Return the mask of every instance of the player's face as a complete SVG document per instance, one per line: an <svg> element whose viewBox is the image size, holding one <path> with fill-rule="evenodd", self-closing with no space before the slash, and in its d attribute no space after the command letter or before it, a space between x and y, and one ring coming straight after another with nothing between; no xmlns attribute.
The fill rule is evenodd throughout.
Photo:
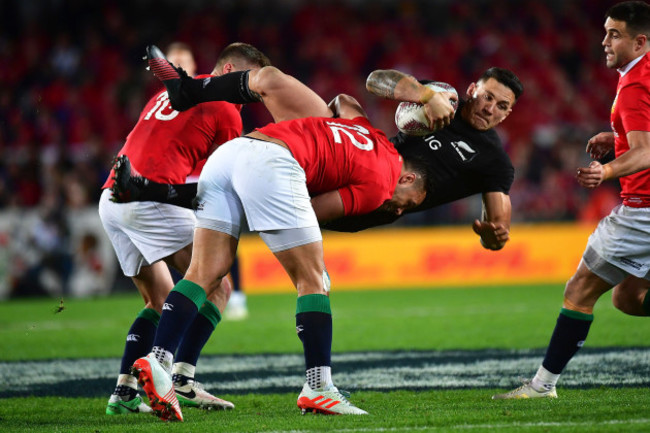
<svg viewBox="0 0 650 433"><path fill-rule="evenodd" d="M467 90L467 94L469 98L463 109L462 113L463 119L476 129L481 130L488 130L494 127L503 121L510 113L515 102L515 96L513 91L508 87L493 78L486 79L488 80L472 83Z"/></svg>
<svg viewBox="0 0 650 433"><path fill-rule="evenodd" d="M415 184L404 184L398 183L391 199L390 200L386 200L380 208L380 210L397 215L401 215L407 210L415 208L423 202L426 196L426 191L420 188L415 186Z"/></svg>
<svg viewBox="0 0 650 433"><path fill-rule="evenodd" d="M606 65L608 68L617 69L622 67L643 53L639 50L642 46L638 39L632 36L628 33L625 21L619 21L607 18L604 26L606 34L602 42L606 56Z"/></svg>

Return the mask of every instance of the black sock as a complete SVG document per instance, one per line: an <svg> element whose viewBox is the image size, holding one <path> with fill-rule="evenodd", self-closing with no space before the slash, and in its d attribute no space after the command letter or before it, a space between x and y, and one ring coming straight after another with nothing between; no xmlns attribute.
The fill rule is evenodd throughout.
<svg viewBox="0 0 650 433"><path fill-rule="evenodd" d="M303 344L306 370L315 367L331 366L332 321L329 300L328 296L315 294L298 297L297 301L296 320L296 329L299 337Z"/></svg>
<svg viewBox="0 0 650 433"><path fill-rule="evenodd" d="M554 374L560 374L567 364L583 345L589 331L590 326L593 320L593 315L574 311L562 308L556 323L542 366L550 372Z"/></svg>
<svg viewBox="0 0 650 433"><path fill-rule="evenodd" d="M141 191L138 197L138 201L152 201L171 204L189 209L193 209L193 201L196 196L197 190L197 183L179 184L162 184L148 180L146 185L141 186Z"/></svg>
<svg viewBox="0 0 650 433"><path fill-rule="evenodd" d="M218 101L225 101L237 104L243 104L261 101L260 97L249 89L248 84L248 80L249 70L228 73L220 76L201 79L184 80L182 84L184 92L188 95L192 102L196 104L203 102Z"/></svg>
<svg viewBox="0 0 650 433"><path fill-rule="evenodd" d="M125 385L117 385L114 391L112 393L121 397L123 401L129 401L136 397L137 393L137 389L135 389Z"/></svg>
<svg viewBox="0 0 650 433"><path fill-rule="evenodd" d="M221 319L221 315L217 308L213 303L206 301L199 311L194 320L185 333L182 341L177 351L176 362L182 362L196 366L201 352L217 325Z"/></svg>
<svg viewBox="0 0 650 433"><path fill-rule="evenodd" d="M201 287L193 283L186 280L181 280L170 293L165 301L161 317L154 341L153 346L162 348L172 353L175 353L186 331L194 320L198 312L198 305L202 305L206 298L205 293Z"/></svg>
<svg viewBox="0 0 650 433"><path fill-rule="evenodd" d="M151 349L160 316L158 312L148 308L141 311L133 323L129 331L127 336L120 369L120 374L130 374L131 365L139 358L147 355Z"/></svg>

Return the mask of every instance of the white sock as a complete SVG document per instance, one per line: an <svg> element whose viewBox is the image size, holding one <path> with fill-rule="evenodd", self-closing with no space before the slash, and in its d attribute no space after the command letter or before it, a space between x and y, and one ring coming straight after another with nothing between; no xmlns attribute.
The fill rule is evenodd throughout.
<svg viewBox="0 0 650 433"><path fill-rule="evenodd" d="M186 363L182 362L178 362L173 364L172 371L172 375L179 374L187 377L192 379L194 378L196 366Z"/></svg>
<svg viewBox="0 0 650 433"><path fill-rule="evenodd" d="M556 384L561 374L555 374L550 372L541 365L531 382L532 387L538 391L548 391L552 389Z"/></svg>
<svg viewBox="0 0 650 433"><path fill-rule="evenodd" d="M130 374L119 374L117 381L117 386L126 386L135 389L137 389L138 385L137 380L135 377Z"/></svg>
<svg viewBox="0 0 650 433"><path fill-rule="evenodd" d="M164 369L169 373L171 372L171 368L173 363L173 354L165 349L158 346L154 346L151 353L152 353Z"/></svg>
<svg viewBox="0 0 650 433"><path fill-rule="evenodd" d="M334 386L331 377L331 367L329 366L312 367L306 371L306 376L307 382L309 386L312 390L323 390L330 386Z"/></svg>

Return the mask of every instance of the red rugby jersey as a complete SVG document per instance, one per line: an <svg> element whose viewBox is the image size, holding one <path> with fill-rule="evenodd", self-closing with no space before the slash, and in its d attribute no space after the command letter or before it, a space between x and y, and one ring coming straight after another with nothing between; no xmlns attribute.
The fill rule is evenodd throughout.
<svg viewBox="0 0 650 433"><path fill-rule="evenodd" d="M371 126L367 118L359 117L351 120L334 118L311 118L291 120L269 125L258 129L262 133L285 142L295 158L306 174L307 186L311 196L331 191L338 190L342 198L346 215L363 214L376 209L386 200L392 197L401 170L402 160L392 144L383 132Z"/></svg>
<svg viewBox="0 0 650 433"><path fill-rule="evenodd" d="M148 102L118 155L126 154L130 159L133 169L139 174L155 182L175 184L185 183L187 177L200 162L205 160L215 148L227 141L240 136L243 128L240 113L241 106L221 101L200 104L186 111L179 112L172 109L166 91L161 91ZM103 188L112 187L114 174L112 170ZM210 75L202 75L197 78L207 77Z"/></svg>
<svg viewBox="0 0 650 433"><path fill-rule="evenodd" d="M611 126L615 136L615 155L618 157L629 150L629 145L626 134L631 131L650 131L650 61L649 54L646 55L624 75L619 78L616 97L613 102L611 114ZM621 196L625 205L633 207L650 207L650 169L619 178L622 190Z"/></svg>

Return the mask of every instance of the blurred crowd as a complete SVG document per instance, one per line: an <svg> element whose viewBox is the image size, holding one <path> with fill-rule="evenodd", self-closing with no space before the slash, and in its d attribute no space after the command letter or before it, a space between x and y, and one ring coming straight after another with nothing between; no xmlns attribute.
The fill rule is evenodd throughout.
<svg viewBox="0 0 650 433"><path fill-rule="evenodd" d="M589 137L607 128L618 74L605 67L602 45L604 14L613 0L468 0L460 2L449 0L314 0L310 1L286 0L164 0L96 1L72 0L9 0L0 2L0 210L35 209L50 228L64 234L67 229L61 214L95 206L114 157L149 97L161 87L143 63L144 46L154 43L164 49L170 42L183 41L193 48L201 74L211 71L219 50L234 40L248 42L265 52L275 65L308 84L327 101L339 93L350 93L363 103L372 121L390 135L396 132L393 120L396 103L378 99L365 92L365 76L375 68L395 68L417 76L452 83L462 95L469 84L491 65L509 68L520 77L526 88L510 117L497 129L517 169L512 195L513 221L597 220L617 202L618 185L614 182L592 193L581 189L574 180L575 169L589 160L583 149ZM405 224L436 224L465 223L480 215L480 201L467 200L407 218ZM245 128L249 130L271 120L261 105L244 108Z"/></svg>

